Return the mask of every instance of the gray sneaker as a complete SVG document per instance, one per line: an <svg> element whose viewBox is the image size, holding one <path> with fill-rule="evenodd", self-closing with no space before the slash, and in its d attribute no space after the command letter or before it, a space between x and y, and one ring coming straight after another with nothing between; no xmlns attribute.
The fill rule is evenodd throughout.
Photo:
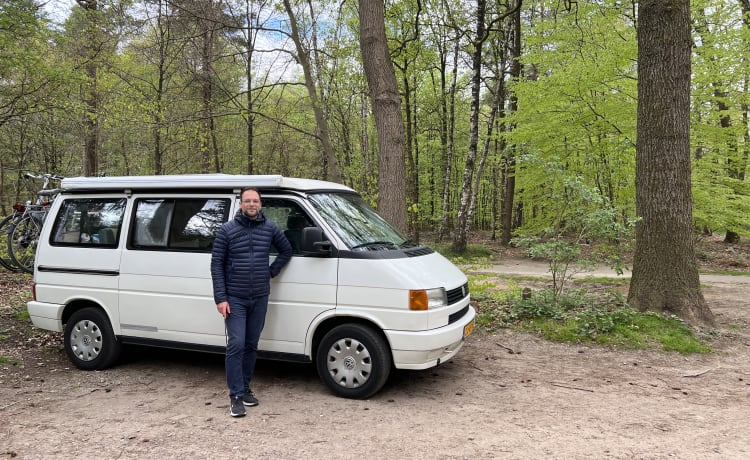
<svg viewBox="0 0 750 460"><path fill-rule="evenodd" d="M245 406L257 406L259 403L258 399L257 399L252 391L253 390L248 389L244 396L242 397L242 401Z"/></svg>
<svg viewBox="0 0 750 460"><path fill-rule="evenodd" d="M242 417L246 415L246 412L243 403L243 398L239 396L231 398L230 409L230 415L233 417Z"/></svg>

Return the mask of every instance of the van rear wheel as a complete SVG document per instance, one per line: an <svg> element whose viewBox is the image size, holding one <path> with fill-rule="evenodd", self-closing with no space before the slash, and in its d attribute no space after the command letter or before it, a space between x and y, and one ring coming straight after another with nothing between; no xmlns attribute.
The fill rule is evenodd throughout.
<svg viewBox="0 0 750 460"><path fill-rule="evenodd" d="M66 324L64 335L64 348L69 358L77 368L87 370L99 370L110 366L119 357L121 346L115 336L109 320L104 312L98 308L88 307L74 313Z"/></svg>
<svg viewBox="0 0 750 460"><path fill-rule="evenodd" d="M355 399L365 399L375 394L383 387L389 376L392 365L392 359L390 350L384 338L370 327L358 324L345 324L334 328L325 335L318 347L316 357L316 362L318 373L322 381L338 396Z"/></svg>

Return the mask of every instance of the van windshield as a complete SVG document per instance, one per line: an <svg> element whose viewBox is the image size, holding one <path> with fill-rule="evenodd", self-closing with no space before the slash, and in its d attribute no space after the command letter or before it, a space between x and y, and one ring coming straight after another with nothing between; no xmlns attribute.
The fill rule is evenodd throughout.
<svg viewBox="0 0 750 460"><path fill-rule="evenodd" d="M361 251L388 250L399 249L416 245L405 238L393 227L379 215L359 196L354 194L321 193L311 195L310 200L319 212L342 240L353 250Z"/></svg>

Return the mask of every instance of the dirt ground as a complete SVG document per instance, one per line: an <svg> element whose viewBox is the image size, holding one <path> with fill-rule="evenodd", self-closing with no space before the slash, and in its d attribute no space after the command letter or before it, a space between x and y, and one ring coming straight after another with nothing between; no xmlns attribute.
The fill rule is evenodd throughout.
<svg viewBox="0 0 750 460"><path fill-rule="evenodd" d="M15 358L0 365L0 458L125 458L424 459L749 459L750 439L747 434L750 400L750 277L703 276L704 294L719 323L712 340L714 354L690 356L655 351L635 352L592 346L554 344L524 333L476 331L453 361L428 371L396 371L383 391L367 401L346 400L332 396L320 382L311 365L259 361L254 387L261 403L239 419L229 417L222 356L130 347L114 369L89 373L73 368L63 353L61 335L44 333L13 317L27 295L28 279L5 273L0 277L0 356ZM504 271L520 273L539 269L539 263L525 259L504 259ZM729 260L747 260L732 253ZM734 267L748 272L747 265Z"/></svg>

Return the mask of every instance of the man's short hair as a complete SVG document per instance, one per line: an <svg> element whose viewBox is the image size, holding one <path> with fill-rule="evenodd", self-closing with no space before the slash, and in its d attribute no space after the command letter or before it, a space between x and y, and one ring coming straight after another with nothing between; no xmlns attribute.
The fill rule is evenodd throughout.
<svg viewBox="0 0 750 460"><path fill-rule="evenodd" d="M241 189L240 194L240 198L242 198L242 197L246 191L255 191L258 195L260 200L262 197L260 191L255 187L245 187Z"/></svg>

